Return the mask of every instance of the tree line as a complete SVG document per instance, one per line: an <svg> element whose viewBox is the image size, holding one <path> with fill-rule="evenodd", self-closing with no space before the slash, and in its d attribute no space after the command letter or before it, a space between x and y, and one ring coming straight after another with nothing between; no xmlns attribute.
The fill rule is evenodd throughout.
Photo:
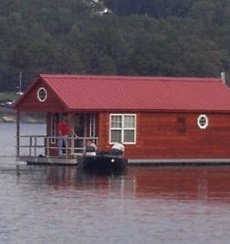
<svg viewBox="0 0 230 244"><path fill-rule="evenodd" d="M13 91L17 89L20 72L22 76L23 88L27 87L29 83L39 73L100 74L135 75L152 76L219 76L220 72L230 73L230 34L230 0L149 0L32 0L17 1L13 0L0 0L0 91Z"/></svg>

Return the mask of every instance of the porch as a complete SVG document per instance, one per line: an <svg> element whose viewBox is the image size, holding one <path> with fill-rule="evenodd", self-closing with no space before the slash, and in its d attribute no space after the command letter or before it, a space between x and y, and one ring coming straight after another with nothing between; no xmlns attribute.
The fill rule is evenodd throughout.
<svg viewBox="0 0 230 244"><path fill-rule="evenodd" d="M88 140L92 141L98 145L99 139L98 137L81 137L69 136L67 140L67 144L63 148L63 157L57 157L58 146L57 145L58 137L51 136L35 135L22 135L17 137L17 160L27 162L27 164L51 164L66 165L68 164L73 165L77 165L79 160L81 156L85 154L86 150L86 144Z"/></svg>

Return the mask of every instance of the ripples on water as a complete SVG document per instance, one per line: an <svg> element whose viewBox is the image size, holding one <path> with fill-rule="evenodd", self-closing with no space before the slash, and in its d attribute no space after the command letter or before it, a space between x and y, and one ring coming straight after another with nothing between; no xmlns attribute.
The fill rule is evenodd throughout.
<svg viewBox="0 0 230 244"><path fill-rule="evenodd" d="M230 237L229 231L230 219L230 167L130 167L126 175L97 176L83 174L74 167L46 166L29 166L21 164L17 167L14 157L5 158L0 156L0 244L6 244L10 243L14 244L75 243L133 243L229 243ZM10 147L5 149L9 156L13 152L11 140L9 134L6 141Z"/></svg>

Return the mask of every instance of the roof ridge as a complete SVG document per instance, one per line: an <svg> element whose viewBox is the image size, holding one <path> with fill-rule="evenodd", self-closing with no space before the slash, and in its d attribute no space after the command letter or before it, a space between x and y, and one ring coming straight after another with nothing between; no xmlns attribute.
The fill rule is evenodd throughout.
<svg viewBox="0 0 230 244"><path fill-rule="evenodd" d="M105 75L85 74L39 74L40 77L44 79L47 78L56 78L81 79L85 79L89 78L92 79L96 79L100 78L102 80L108 80L106 79L115 80L121 80L119 79L126 80L143 80L162 81L166 81L173 82L171 81L184 82L201 82L205 81L214 82L222 82L221 78L215 77L179 77L159 76L136 76L116 75Z"/></svg>

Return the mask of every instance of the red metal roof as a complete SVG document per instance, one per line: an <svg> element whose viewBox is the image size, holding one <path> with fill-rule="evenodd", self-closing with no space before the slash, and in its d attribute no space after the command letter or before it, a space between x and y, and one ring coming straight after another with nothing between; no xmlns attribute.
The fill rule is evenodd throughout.
<svg viewBox="0 0 230 244"><path fill-rule="evenodd" d="M61 75L41 74L37 80L42 79L54 92L65 105L68 110L149 110L185 110L194 111L198 110L207 111L230 111L230 90L228 86L222 82L220 78L195 78L173 77L146 77L114 76L80 75Z"/></svg>

